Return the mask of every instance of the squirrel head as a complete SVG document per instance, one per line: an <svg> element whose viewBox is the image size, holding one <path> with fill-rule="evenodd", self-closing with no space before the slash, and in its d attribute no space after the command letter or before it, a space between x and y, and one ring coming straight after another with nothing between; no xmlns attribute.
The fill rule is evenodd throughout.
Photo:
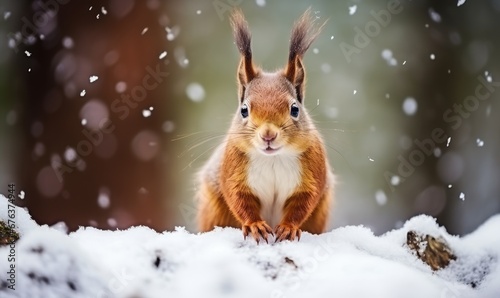
<svg viewBox="0 0 500 298"><path fill-rule="evenodd" d="M236 44L241 55L237 73L239 106L231 127L230 136L235 140L238 147L247 152L253 149L267 155L273 155L288 151L301 152L311 145L310 135L314 134L316 130L303 105L306 77L303 62L303 56L311 44L319 34L324 24L318 27L313 26L315 18L311 16L311 10L307 9L303 15L296 21L292 30L288 60L286 66L282 69L272 73L265 72L253 64L251 48L251 35L246 21L241 11L236 9L230 18Z"/></svg>

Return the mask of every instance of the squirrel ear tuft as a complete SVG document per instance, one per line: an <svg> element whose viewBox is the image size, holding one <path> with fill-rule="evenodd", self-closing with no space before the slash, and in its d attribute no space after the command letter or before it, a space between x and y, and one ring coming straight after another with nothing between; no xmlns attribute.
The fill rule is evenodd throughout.
<svg viewBox="0 0 500 298"><path fill-rule="evenodd" d="M311 8L308 8L297 21L296 21L292 30L291 37L288 62L284 74L288 81L290 81L296 90L297 94L297 99L302 102L305 84L305 71L302 60L304 55L312 43L318 36L326 22L324 22L321 26L317 27L315 25L315 17L311 15Z"/></svg>
<svg viewBox="0 0 500 298"><path fill-rule="evenodd" d="M249 29L248 24L241 10L239 9L234 9L230 20L236 45L241 55L241 57L238 69L237 75L239 86L239 94L240 100L243 100L244 93L248 83L256 77L258 72L254 66L252 61L251 42L251 34Z"/></svg>

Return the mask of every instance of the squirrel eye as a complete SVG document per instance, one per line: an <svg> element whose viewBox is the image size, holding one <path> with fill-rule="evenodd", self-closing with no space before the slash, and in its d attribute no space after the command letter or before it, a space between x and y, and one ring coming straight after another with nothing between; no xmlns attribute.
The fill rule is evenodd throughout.
<svg viewBox="0 0 500 298"><path fill-rule="evenodd" d="M240 111L243 118L247 118L249 114L248 107L246 104L244 104L241 106L241 110Z"/></svg>
<svg viewBox="0 0 500 298"><path fill-rule="evenodd" d="M291 105L290 114L293 118L297 118L299 115L299 108L297 104L295 103L294 103Z"/></svg>

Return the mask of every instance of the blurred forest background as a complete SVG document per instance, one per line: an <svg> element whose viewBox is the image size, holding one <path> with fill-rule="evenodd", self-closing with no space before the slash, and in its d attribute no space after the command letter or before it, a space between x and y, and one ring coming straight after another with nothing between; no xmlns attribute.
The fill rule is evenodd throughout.
<svg viewBox="0 0 500 298"><path fill-rule="evenodd" d="M270 71L282 67L286 61L290 30L294 20L310 6L320 21L329 19L322 33L306 55L305 64L308 75L306 105L328 143L331 163L337 176L336 200L330 227L362 224L370 227L378 234L400 226L408 217L423 213L432 215L452 233L467 234L500 209L500 90L500 36L500 0L464 1L399 0L356 1L200 0L185 1L135 0L82 1L68 0L15 1L0 0L0 189L5 195L8 183L15 183L17 191L25 191L25 198L18 200L40 224L66 223L71 231L86 224L111 229L144 224L160 231L182 225L195 232L194 175L222 138L237 107L235 72L239 57L233 42L228 19L232 7L240 7L246 15L253 35L254 61Z"/></svg>

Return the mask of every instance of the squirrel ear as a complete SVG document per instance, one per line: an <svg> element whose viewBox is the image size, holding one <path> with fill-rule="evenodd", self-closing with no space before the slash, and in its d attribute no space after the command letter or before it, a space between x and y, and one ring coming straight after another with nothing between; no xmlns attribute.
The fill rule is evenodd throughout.
<svg viewBox="0 0 500 298"><path fill-rule="evenodd" d="M251 60L249 62L246 57L242 57L239 64L237 74L238 83L239 87L239 97L242 102L244 98L244 94L247 87L251 80L253 80L256 76L256 72Z"/></svg>
<svg viewBox="0 0 500 298"><path fill-rule="evenodd" d="M296 91L297 99L301 104L304 96L305 84L305 70L303 66L302 60L300 57L296 57L292 63L289 62L285 72L285 76L289 82L291 82Z"/></svg>
<svg viewBox="0 0 500 298"><path fill-rule="evenodd" d="M252 61L251 42L251 34L249 30L247 21L246 21L244 16L240 9L235 9L232 14L230 20L236 45L241 55L241 57L238 69L237 75L239 86L239 96L240 100L243 100L244 93L247 86L250 81L256 77L258 72L255 68Z"/></svg>
<svg viewBox="0 0 500 298"><path fill-rule="evenodd" d="M285 70L284 75L292 84L296 90L297 95L299 102L302 102L304 90L305 78L305 72L302 61L304 54L319 34L326 22L317 28L314 23L316 18L311 15L311 8L308 8L297 21L296 21L292 30L291 36L288 62Z"/></svg>

